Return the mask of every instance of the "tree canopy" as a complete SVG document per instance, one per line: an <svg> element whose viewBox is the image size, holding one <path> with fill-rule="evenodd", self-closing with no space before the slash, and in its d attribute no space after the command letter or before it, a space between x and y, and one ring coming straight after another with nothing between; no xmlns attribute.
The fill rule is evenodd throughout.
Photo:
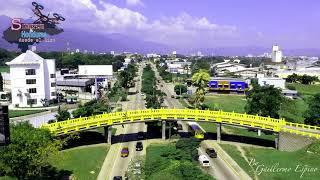
<svg viewBox="0 0 320 180"><path fill-rule="evenodd" d="M195 106L196 107L198 107L204 101L204 97L206 93L206 89L210 80L210 76L206 70L202 70L202 69L200 70L192 76L192 81L193 85L197 87L196 91L196 95L194 100Z"/></svg>
<svg viewBox="0 0 320 180"><path fill-rule="evenodd" d="M187 86L180 84L176 85L175 84L174 90L177 95L180 95L187 92Z"/></svg>
<svg viewBox="0 0 320 180"><path fill-rule="evenodd" d="M314 96L308 101L308 106L309 104L307 111L306 111L304 116L305 118L305 123L307 124L319 126L320 124L320 93L319 93Z"/></svg>
<svg viewBox="0 0 320 180"><path fill-rule="evenodd" d="M11 134L11 141L9 145L0 150L0 174L2 174L20 179L48 179L52 178L57 175L57 170L50 165L50 160L57 158L58 152L62 145L60 141L54 139L50 132L46 130L38 128L34 128L26 122L13 125L12 124L10 128Z"/></svg>
<svg viewBox="0 0 320 180"><path fill-rule="evenodd" d="M274 86L261 86L257 85L251 90L250 90L246 97L247 99L247 103L245 108L247 113L250 114L257 114L263 116L269 116L273 118L279 118L279 112L283 98L282 93L281 95L281 90L273 87Z"/></svg>

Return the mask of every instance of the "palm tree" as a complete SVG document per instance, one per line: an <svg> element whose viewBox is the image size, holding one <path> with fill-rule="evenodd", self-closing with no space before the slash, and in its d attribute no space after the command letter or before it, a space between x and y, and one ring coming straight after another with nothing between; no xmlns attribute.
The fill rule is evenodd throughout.
<svg viewBox="0 0 320 180"><path fill-rule="evenodd" d="M206 88L210 80L210 76L207 70L200 69L199 71L192 76L192 83L197 87L195 101L195 106L196 108L203 103L205 94L206 92Z"/></svg>

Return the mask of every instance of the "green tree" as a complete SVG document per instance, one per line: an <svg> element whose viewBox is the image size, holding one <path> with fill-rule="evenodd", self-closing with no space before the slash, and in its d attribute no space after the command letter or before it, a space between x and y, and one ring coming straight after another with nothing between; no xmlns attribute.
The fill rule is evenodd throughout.
<svg viewBox="0 0 320 180"><path fill-rule="evenodd" d="M57 115L56 113L55 117L58 122L60 121L63 121L71 118L71 116L68 110L61 110L59 108Z"/></svg>
<svg viewBox="0 0 320 180"><path fill-rule="evenodd" d="M54 178L51 176L56 176L57 171L51 166L50 162L55 159L57 159L59 150L62 146L62 142L54 139L50 132L46 130L39 128L34 128L26 122L22 123L14 124L10 126L11 136L11 143L6 147L0 150L0 164L3 167L0 167L5 175L13 177L17 177L19 179L47 179Z"/></svg>
<svg viewBox="0 0 320 180"><path fill-rule="evenodd" d="M208 61L201 59L199 60L194 61L191 67L191 71L193 75L194 74L198 72L202 69L208 71L210 70L210 63L209 65Z"/></svg>
<svg viewBox="0 0 320 180"><path fill-rule="evenodd" d="M247 99L247 103L245 107L247 113L250 114L257 114L263 116L269 116L273 118L279 118L279 112L281 104L283 101L283 97L281 93L281 90L273 87L274 86L255 86L248 94L246 97Z"/></svg>
<svg viewBox="0 0 320 180"><path fill-rule="evenodd" d="M174 90L177 95L180 95L187 92L187 86L180 84L179 85L175 85Z"/></svg>
<svg viewBox="0 0 320 180"><path fill-rule="evenodd" d="M315 95L308 101L308 108L304 115L306 124L319 126L320 124L320 93L319 93Z"/></svg>
<svg viewBox="0 0 320 180"><path fill-rule="evenodd" d="M293 73L294 74L290 75L286 78L286 82L292 83L296 83L299 79L299 76L297 74Z"/></svg>
<svg viewBox="0 0 320 180"><path fill-rule="evenodd" d="M196 91L195 95L196 94L194 101L195 105L196 108L203 103L205 94L206 94L206 89L210 80L210 76L206 70L200 70L199 72L195 73L192 77L192 81L193 85L197 87Z"/></svg>

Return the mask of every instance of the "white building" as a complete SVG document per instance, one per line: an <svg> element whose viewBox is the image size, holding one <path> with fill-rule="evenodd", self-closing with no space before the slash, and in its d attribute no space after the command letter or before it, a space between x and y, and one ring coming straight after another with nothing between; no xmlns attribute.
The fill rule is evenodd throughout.
<svg viewBox="0 0 320 180"><path fill-rule="evenodd" d="M75 50L76 53L80 53L80 50L78 49Z"/></svg>
<svg viewBox="0 0 320 180"><path fill-rule="evenodd" d="M177 53L177 51L173 51L172 54L172 55L176 55Z"/></svg>
<svg viewBox="0 0 320 180"><path fill-rule="evenodd" d="M111 56L112 55L115 55L115 51L110 51Z"/></svg>
<svg viewBox="0 0 320 180"><path fill-rule="evenodd" d="M191 73L191 64L193 63L189 62L174 62L170 63L167 63L168 67L167 71L171 73L189 74Z"/></svg>
<svg viewBox="0 0 320 180"><path fill-rule="evenodd" d="M285 89L285 80L281 78L267 77L260 77L262 78L258 78L258 82L260 86L271 85L272 85L276 88Z"/></svg>
<svg viewBox="0 0 320 180"><path fill-rule="evenodd" d="M42 106L42 100L50 100L56 98L56 67L54 59L44 59L30 50L27 51L27 52L20 55L11 61L6 64L10 66L11 89L12 99L12 105L15 106L21 107L38 106Z"/></svg>
<svg viewBox="0 0 320 180"><path fill-rule="evenodd" d="M276 63L282 62L282 51L280 51L279 46L275 45L274 45L272 49L272 62L278 62Z"/></svg>

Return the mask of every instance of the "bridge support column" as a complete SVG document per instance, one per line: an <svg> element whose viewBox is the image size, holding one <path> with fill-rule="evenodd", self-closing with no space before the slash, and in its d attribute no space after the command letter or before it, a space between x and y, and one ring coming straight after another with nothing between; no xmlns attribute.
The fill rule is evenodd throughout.
<svg viewBox="0 0 320 180"><path fill-rule="evenodd" d="M217 142L220 143L221 141L221 123L217 123Z"/></svg>
<svg viewBox="0 0 320 180"><path fill-rule="evenodd" d="M162 139L165 140L166 138L166 121L162 121Z"/></svg>
<svg viewBox="0 0 320 180"><path fill-rule="evenodd" d="M275 138L275 149L277 149L278 151L279 147L279 133L276 133Z"/></svg>
<svg viewBox="0 0 320 180"><path fill-rule="evenodd" d="M112 126L107 126L105 127L104 128L104 134L108 144L111 144L112 134Z"/></svg>
<svg viewBox="0 0 320 180"><path fill-rule="evenodd" d="M261 129L258 129L258 136L261 136Z"/></svg>

